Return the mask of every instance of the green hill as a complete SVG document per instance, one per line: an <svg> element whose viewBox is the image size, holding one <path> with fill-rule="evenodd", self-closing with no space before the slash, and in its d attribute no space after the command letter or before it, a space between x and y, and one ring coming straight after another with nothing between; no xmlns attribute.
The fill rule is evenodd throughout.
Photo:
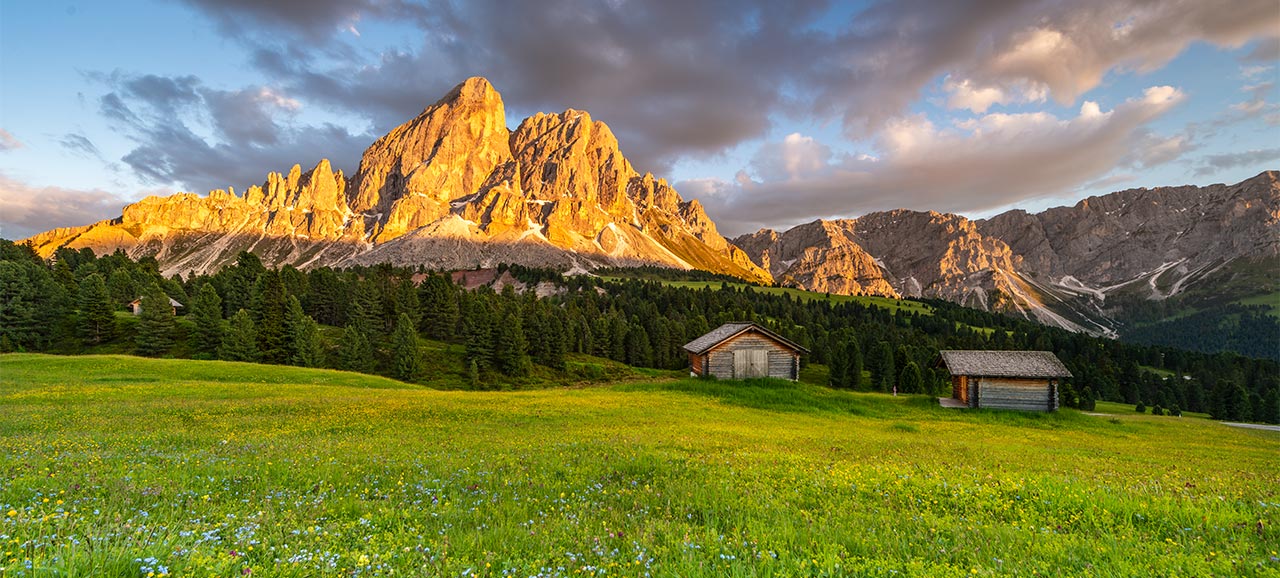
<svg viewBox="0 0 1280 578"><path fill-rule="evenodd" d="M1280 542L1280 433L1235 429L1204 419L1127 414L1092 416L1069 410L1047 415L939 409L928 397L843 392L808 385L766 381L737 384L685 380L515 392L440 391L352 373L220 362L7 354L0 364L0 575L431 576L672 576L1273 575L1280 570L1274 545Z"/></svg>

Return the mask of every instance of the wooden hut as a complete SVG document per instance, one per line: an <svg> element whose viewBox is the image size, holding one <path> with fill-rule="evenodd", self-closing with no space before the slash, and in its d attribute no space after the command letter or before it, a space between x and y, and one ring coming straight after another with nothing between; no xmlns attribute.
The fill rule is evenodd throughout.
<svg viewBox="0 0 1280 578"><path fill-rule="evenodd" d="M142 299L141 297L130 302L129 306L134 316L141 315L142 309ZM182 304L171 297L168 298L168 299L175 315L179 309L183 308Z"/></svg>
<svg viewBox="0 0 1280 578"><path fill-rule="evenodd" d="M1058 386L1060 379L1072 376L1054 353L1045 351L953 351L940 351L940 362L952 376L953 398L972 408L992 408L1037 411L1053 411L1059 408Z"/></svg>
<svg viewBox="0 0 1280 578"><path fill-rule="evenodd" d="M750 322L726 323L726 324L690 342L682 347L688 353L692 376L711 376L721 379L741 379L767 377L786 379L794 381L798 379L800 355L809 352L805 348L765 328Z"/></svg>

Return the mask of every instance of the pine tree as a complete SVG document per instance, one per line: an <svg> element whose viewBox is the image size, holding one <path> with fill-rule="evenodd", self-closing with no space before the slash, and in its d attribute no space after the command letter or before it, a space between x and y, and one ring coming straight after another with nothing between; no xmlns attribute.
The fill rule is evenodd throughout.
<svg viewBox="0 0 1280 578"><path fill-rule="evenodd" d="M523 376L528 373L530 360L527 354L527 344L523 330L521 318L516 312L508 311L503 317L497 328L497 336L494 351L494 360L499 371L511 376Z"/></svg>
<svg viewBox="0 0 1280 578"><path fill-rule="evenodd" d="M281 364L286 363L291 356L286 340L287 330L285 326L287 300L282 280L277 270L267 270L260 276L254 289L252 313L257 331L261 361L266 363Z"/></svg>
<svg viewBox="0 0 1280 578"><path fill-rule="evenodd" d="M189 315L195 324L193 336L193 349L201 353L216 354L222 343L224 332L222 301L213 285L205 282L194 301Z"/></svg>
<svg viewBox="0 0 1280 578"><path fill-rule="evenodd" d="M168 351L173 345L172 333L174 326L174 309L169 297L155 283L146 288L140 303L141 310L135 341L137 353L144 356L158 356Z"/></svg>
<svg viewBox="0 0 1280 578"><path fill-rule="evenodd" d="M125 268L121 267L112 271L107 278L106 282L109 294L113 305L113 310L117 306L130 302L139 296L139 288L132 277Z"/></svg>
<svg viewBox="0 0 1280 578"><path fill-rule="evenodd" d="M876 346L872 356L875 361L872 378L874 387L879 391L889 391L893 389L896 379L895 363L893 349L888 342L881 341Z"/></svg>
<svg viewBox="0 0 1280 578"><path fill-rule="evenodd" d="M494 361L494 351L495 323L492 308L487 299L481 296L475 296L468 299L466 307L466 313L461 322L465 348L465 356L469 362L473 361L483 368L493 367Z"/></svg>
<svg viewBox="0 0 1280 578"><path fill-rule="evenodd" d="M398 319L400 315L408 315L414 324L415 330L421 322L421 314L420 301L417 289L413 284L411 278L406 276L397 284L394 295L394 305L393 309L398 323Z"/></svg>
<svg viewBox="0 0 1280 578"><path fill-rule="evenodd" d="M420 370L420 353L418 336L415 323L408 313L400 313L393 337L393 367L394 375L399 379L405 381L412 381L417 375Z"/></svg>
<svg viewBox="0 0 1280 578"><path fill-rule="evenodd" d="M96 344L109 340L115 335L115 321L114 310L106 284L101 275L95 273L86 277L81 281L79 290L80 330L81 334L88 342Z"/></svg>
<svg viewBox="0 0 1280 578"><path fill-rule="evenodd" d="M905 393L923 393L923 379L918 365L913 360L904 366L898 379L899 390Z"/></svg>
<svg viewBox="0 0 1280 578"><path fill-rule="evenodd" d="M319 367L323 361L323 343L320 337L318 323L304 312L300 301L296 296L290 295L286 311L287 349L290 364L305 367Z"/></svg>
<svg viewBox="0 0 1280 578"><path fill-rule="evenodd" d="M347 315L348 321L348 326L354 326L364 334L365 340L372 344L378 334L381 333L385 324L381 314L383 306L381 297L374 283L367 279L363 281L358 281L355 290L354 297Z"/></svg>
<svg viewBox="0 0 1280 578"><path fill-rule="evenodd" d="M648 334L642 324L636 323L630 327L625 339L625 362L629 365L636 367L650 367L652 363L652 349Z"/></svg>
<svg viewBox="0 0 1280 578"><path fill-rule="evenodd" d="M373 351L365 332L353 322L347 325L343 333L341 348L341 360L343 369L364 373L372 373L375 367L375 361L373 357Z"/></svg>
<svg viewBox="0 0 1280 578"><path fill-rule="evenodd" d="M448 277L432 274L422 282L419 288L419 304L422 314L421 327L424 333L433 339L444 340L454 340L459 316L459 307L456 287Z"/></svg>
<svg viewBox="0 0 1280 578"><path fill-rule="evenodd" d="M244 309L240 309L229 319L229 325L218 350L218 357L223 360L231 361L256 362L259 358L257 330L251 314Z"/></svg>

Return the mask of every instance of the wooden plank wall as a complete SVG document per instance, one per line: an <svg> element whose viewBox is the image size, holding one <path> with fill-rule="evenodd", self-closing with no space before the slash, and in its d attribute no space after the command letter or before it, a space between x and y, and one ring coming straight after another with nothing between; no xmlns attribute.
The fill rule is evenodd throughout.
<svg viewBox="0 0 1280 578"><path fill-rule="evenodd" d="M720 379L735 379L733 350L768 349L768 373L770 377L794 380L796 371L796 356L794 352L773 340L759 334L748 332L725 342L708 352L709 360L709 373Z"/></svg>
<svg viewBox="0 0 1280 578"><path fill-rule="evenodd" d="M1040 411L1049 411L1053 407L1051 397L1052 391L1047 379L983 378L978 381L978 407L989 408Z"/></svg>

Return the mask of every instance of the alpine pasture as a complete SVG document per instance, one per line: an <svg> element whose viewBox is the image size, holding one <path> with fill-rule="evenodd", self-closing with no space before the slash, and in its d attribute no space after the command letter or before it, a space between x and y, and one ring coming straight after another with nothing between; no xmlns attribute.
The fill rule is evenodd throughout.
<svg viewBox="0 0 1280 578"><path fill-rule="evenodd" d="M515 392L439 391L355 373L226 362L7 354L0 361L0 576L887 576L1273 576L1280 573L1280 433L1232 428L1207 420L1134 414L1087 415L1071 409L1048 414L944 410L927 397L845 392L804 384L769 381L734 383L665 378L594 387Z"/></svg>

